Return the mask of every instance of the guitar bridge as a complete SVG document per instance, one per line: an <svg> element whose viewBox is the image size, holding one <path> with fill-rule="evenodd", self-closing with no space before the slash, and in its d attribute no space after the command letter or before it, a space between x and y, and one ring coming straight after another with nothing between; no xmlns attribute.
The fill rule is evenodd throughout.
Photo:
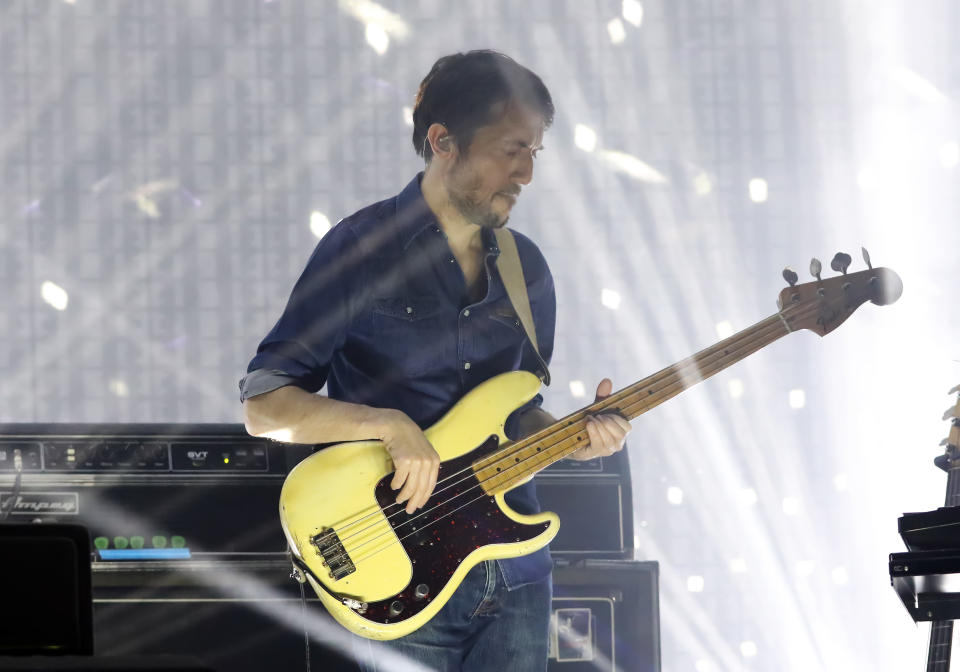
<svg viewBox="0 0 960 672"><path fill-rule="evenodd" d="M324 559L324 564L328 569L330 578L338 580L356 571L355 566L343 546L336 532L332 529L327 529L310 538L311 544L315 546L319 555Z"/></svg>

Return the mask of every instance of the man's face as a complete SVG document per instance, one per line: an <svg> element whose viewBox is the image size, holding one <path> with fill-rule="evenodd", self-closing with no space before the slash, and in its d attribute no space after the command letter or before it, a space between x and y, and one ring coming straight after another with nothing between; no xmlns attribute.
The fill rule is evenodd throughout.
<svg viewBox="0 0 960 672"><path fill-rule="evenodd" d="M517 105L510 105L495 124L478 128L467 151L458 154L446 180L447 191L451 202L468 221L484 228L499 228L505 225L522 187L532 181L534 156L540 148L543 132L543 121L539 114Z"/></svg>

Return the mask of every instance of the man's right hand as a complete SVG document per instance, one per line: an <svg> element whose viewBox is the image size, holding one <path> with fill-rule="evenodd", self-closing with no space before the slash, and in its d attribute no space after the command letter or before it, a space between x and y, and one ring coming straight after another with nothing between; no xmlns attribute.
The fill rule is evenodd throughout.
<svg viewBox="0 0 960 672"><path fill-rule="evenodd" d="M440 462L439 456L422 431L407 415L400 411L389 410L386 415L381 438L394 464L395 474L390 484L392 489L400 491L396 499L397 503L407 502L406 511L409 515L425 504L432 493L437 481Z"/></svg>

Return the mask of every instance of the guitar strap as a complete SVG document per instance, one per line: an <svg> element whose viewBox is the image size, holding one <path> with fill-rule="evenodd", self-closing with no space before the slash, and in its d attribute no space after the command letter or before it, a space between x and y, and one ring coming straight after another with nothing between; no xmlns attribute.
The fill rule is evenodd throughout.
<svg viewBox="0 0 960 672"><path fill-rule="evenodd" d="M515 240L512 234L505 226L494 230L500 253L497 262L497 267L512 305L517 314L542 369L541 379L544 385L549 386L550 382L550 375L548 367L539 350L526 284Z"/></svg>

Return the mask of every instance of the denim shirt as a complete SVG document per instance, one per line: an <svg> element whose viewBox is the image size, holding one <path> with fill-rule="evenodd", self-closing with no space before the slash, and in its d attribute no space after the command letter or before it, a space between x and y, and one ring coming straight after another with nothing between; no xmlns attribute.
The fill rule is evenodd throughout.
<svg viewBox="0 0 960 672"><path fill-rule="evenodd" d="M422 172L397 196L371 205L340 221L319 242L294 288L284 313L260 345L240 385L243 399L291 384L316 393L326 384L329 398L370 406L400 409L423 429L435 423L467 392L496 374L521 369L540 374L536 356L514 311L496 267L499 250L491 230L482 230L488 293L479 303L469 300L465 278L436 219L423 198L420 186ZM543 255L532 241L514 231L542 357L549 363L553 347L556 310L553 280ZM552 566L547 548L527 556L499 561L508 589L545 579ZM519 513L540 512L533 480L505 494L506 502ZM507 435L515 438L516 411L507 423ZM538 394L526 407L542 402Z"/></svg>

